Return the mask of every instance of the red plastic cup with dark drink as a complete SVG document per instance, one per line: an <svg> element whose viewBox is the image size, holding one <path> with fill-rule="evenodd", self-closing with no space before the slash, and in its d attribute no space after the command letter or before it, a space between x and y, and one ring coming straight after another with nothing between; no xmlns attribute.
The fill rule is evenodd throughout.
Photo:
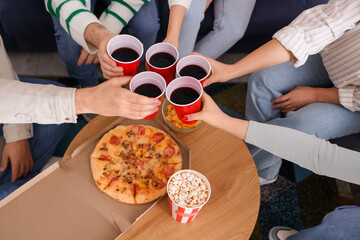
<svg viewBox="0 0 360 240"><path fill-rule="evenodd" d="M198 55L190 55L183 57L178 63L176 68L177 76L190 76L196 78L202 84L209 76L211 72L211 66L209 62L203 57Z"/></svg>
<svg viewBox="0 0 360 240"><path fill-rule="evenodd" d="M154 72L144 71L146 72L143 72L139 73L132 78L129 85L130 91L149 97L154 98L156 98L161 101L162 97L164 94L166 90L166 83L163 77L160 75ZM155 117L157 115L158 111L157 111L152 114L144 118L147 119L151 119Z"/></svg>
<svg viewBox="0 0 360 240"><path fill-rule="evenodd" d="M184 117L189 114L194 113L199 111L201 106L201 99L203 92L203 88L200 82L196 78L185 76L187 77L179 77L170 82L167 87L166 92L166 97L168 101L172 104L178 116L181 121L187 124L194 124L197 120L193 121L189 121Z"/></svg>
<svg viewBox="0 0 360 240"><path fill-rule="evenodd" d="M116 62L117 66L121 66L123 68L123 72L125 76L134 76L136 73L139 65L140 59L143 54L143 44L135 37L126 34L122 34L114 37L108 42L107 47L107 52L111 59L112 59Z"/></svg>
<svg viewBox="0 0 360 240"><path fill-rule="evenodd" d="M168 85L175 77L176 71L176 65L179 58L179 54L177 48L172 45L168 43L157 43L150 47L147 51L145 57L146 63L146 69L157 73L161 75L165 80Z"/></svg>

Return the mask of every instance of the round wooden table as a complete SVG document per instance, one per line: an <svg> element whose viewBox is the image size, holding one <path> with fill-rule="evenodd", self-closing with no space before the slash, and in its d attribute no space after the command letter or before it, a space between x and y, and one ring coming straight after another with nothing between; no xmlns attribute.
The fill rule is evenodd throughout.
<svg viewBox="0 0 360 240"><path fill-rule="evenodd" d="M248 150L243 141L230 134L204 123L198 130L187 134L175 133L191 150L191 168L205 175L210 182L212 190L211 197L208 202L201 210L193 222L186 224L179 223L172 219L169 209L168 198L164 197L142 217L123 235L119 239L208 239L249 239L256 223L260 204L260 189L256 167ZM82 143L98 131L114 121L116 117L105 117L99 116L87 124L72 141L64 155L64 161L70 159L71 153Z"/></svg>

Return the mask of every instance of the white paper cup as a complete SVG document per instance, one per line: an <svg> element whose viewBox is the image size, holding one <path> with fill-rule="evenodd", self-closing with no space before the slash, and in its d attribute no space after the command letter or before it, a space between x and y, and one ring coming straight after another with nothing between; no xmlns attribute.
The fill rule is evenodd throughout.
<svg viewBox="0 0 360 240"><path fill-rule="evenodd" d="M210 197L211 193L211 188L210 184L208 180L205 176L200 173L193 170L185 169L187 170L182 170L177 172L172 175L168 181L167 186L167 191L169 198L169 205L171 214L174 220L181 223L188 223L194 220L197 215L202 207L207 203ZM172 198L169 193L169 184L173 178L175 176L187 172L191 173L202 179L203 181L206 185L208 192L208 196L205 202L199 206L198 206L191 208L183 206L178 205Z"/></svg>

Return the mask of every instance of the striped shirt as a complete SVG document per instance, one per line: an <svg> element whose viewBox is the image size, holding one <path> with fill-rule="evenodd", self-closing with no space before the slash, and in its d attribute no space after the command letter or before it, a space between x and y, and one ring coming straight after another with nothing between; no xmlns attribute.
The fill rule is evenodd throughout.
<svg viewBox="0 0 360 240"><path fill-rule="evenodd" d="M305 63L309 55L320 53L325 67L333 84L338 90L340 103L349 110L354 111L360 111L360 11L360 0L337 0L331 1L327 4L319 5L305 11L301 14L288 26L278 31L273 37L280 41L283 46L288 50L292 52L296 59L291 60L295 67L298 67Z"/></svg>
<svg viewBox="0 0 360 240"><path fill-rule="evenodd" d="M49 13L57 17L62 26L75 41L90 53L94 53L98 50L93 46L87 43L84 38L84 31L88 25L95 22L103 25L108 30L116 34L120 33L122 29L126 26L133 16L137 14L142 5L147 3L151 0L112 0L109 6L103 12L99 19L90 11L91 0L44 0L47 9ZM191 0L169 0L169 6L176 5L181 5L188 9L191 3Z"/></svg>

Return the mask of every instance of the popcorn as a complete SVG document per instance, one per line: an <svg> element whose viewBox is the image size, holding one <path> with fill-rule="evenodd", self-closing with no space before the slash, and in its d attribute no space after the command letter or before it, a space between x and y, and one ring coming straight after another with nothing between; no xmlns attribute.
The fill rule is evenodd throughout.
<svg viewBox="0 0 360 240"><path fill-rule="evenodd" d="M205 203L208 198L209 192L205 183L201 178L194 174L189 172L183 172L173 176L171 180L168 185L168 192L171 198L174 202L180 206L189 208L193 208L201 205Z"/></svg>

